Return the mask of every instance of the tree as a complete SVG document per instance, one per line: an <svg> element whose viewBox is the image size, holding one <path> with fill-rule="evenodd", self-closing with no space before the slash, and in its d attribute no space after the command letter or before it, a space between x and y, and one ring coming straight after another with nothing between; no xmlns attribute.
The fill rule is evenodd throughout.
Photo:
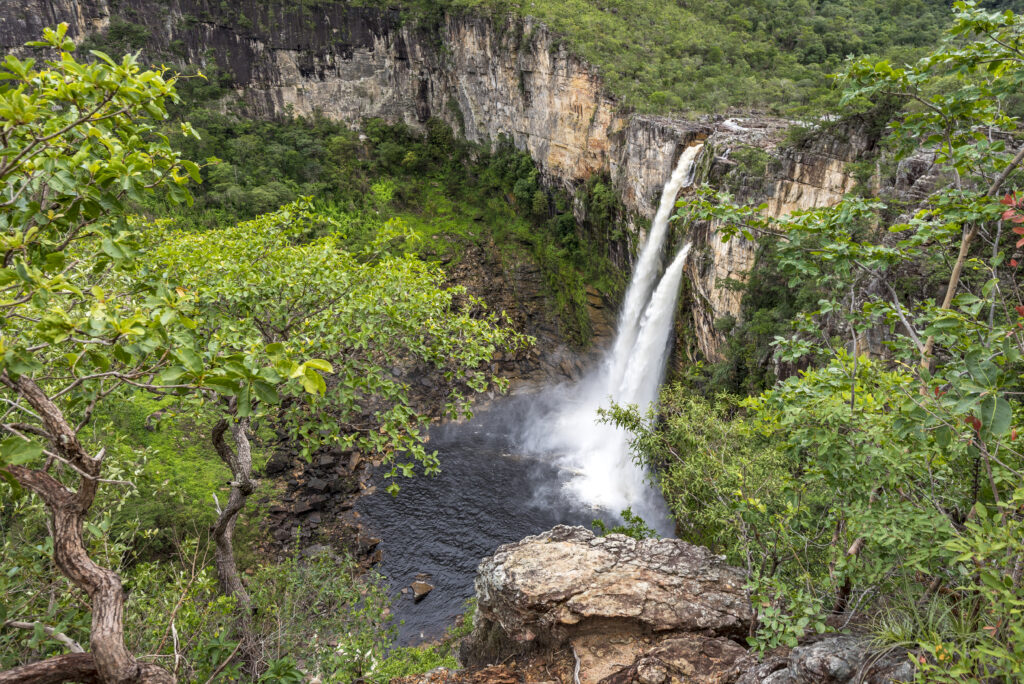
<svg viewBox="0 0 1024 684"><path fill-rule="evenodd" d="M153 387L154 376L170 363L178 335L187 331L186 299L152 281L126 281L117 274L132 259L138 232L124 217L125 204L163 187L175 201L188 201L187 178L199 175L195 164L182 160L155 128L166 117L166 102L175 101L174 78L162 71L143 70L130 55L118 62L97 51L91 64L76 61L64 23L33 45L57 53L37 69L35 60L7 56L0 69L0 252L3 256L0 272L0 401L4 402L0 419L0 475L17 491L23 488L40 497L50 510L55 564L88 598L93 612L89 652L67 654L0 673L0 681L31 682L98 679L105 682L171 681L164 669L137 661L124 644L123 633L124 590L118 574L90 560L82 529L99 486L103 483L103 445L84 443L79 435L99 403L124 389Z"/></svg>
<svg viewBox="0 0 1024 684"><path fill-rule="evenodd" d="M139 392L175 397L213 421L209 439L233 473L231 493L213 529L221 587L237 601L244 636L250 599L235 566L232 536L237 517L255 484L251 470L251 420L267 421L311 455L320 445L358 447L392 465L391 474L413 475L417 461L428 474L437 470L437 458L422 444L422 429L430 418L413 409L408 385L397 377L418 364L446 377L445 415L468 414L468 394L504 385L480 366L500 347L510 348L525 342L461 288L443 288L443 275L411 253L392 253L396 223L389 223L365 251L349 254L333 220L316 212L307 198L250 222L210 233L193 233L128 215L129 204L140 204L159 187L172 201L189 202L186 182L199 179L199 166L180 157L160 131L167 103L177 101L173 77L161 71L143 71L130 55L118 63L99 51L88 64L74 60L64 24L38 44L59 54L42 69L9 56L1 69L0 198L4 203L0 306L5 313L0 333L0 428L0 476L16 493L26 489L43 499L51 514L55 564L89 598L92 614L89 652L60 656L0 673L0 681L171 681L164 669L139 661L126 649L123 632L124 590L119 574L90 560L83 530L99 485L126 485L103 477L104 447L84 433L99 403Z"/></svg>
<svg viewBox="0 0 1024 684"><path fill-rule="evenodd" d="M401 234L395 222L386 223L366 248L354 254L343 249L347 241L336 222L304 198L269 214L226 228L201 233L174 229L150 231L146 257L138 261L139 273L155 275L173 287L187 288L194 301L196 347L181 355L182 362L161 372L162 381L209 389L198 393L182 389L193 408L212 417L211 441L233 474L231 495L214 528L218 571L224 591L238 600L244 617L250 600L235 568L231 537L237 516L255 485L251 472L250 421L259 420L271 426L310 458L321 446L356 449L390 466L389 476L411 476L418 463L427 475L438 472L437 454L427 451L421 437L431 416L415 409L406 378L413 370L443 376L448 395L440 413L451 418L469 414L468 394L504 388L507 383L481 367L499 349L510 350L524 343L526 338L499 324L504 318L484 313L483 304L458 287L444 288L442 272L413 255L392 249ZM229 430L234 447L225 439Z"/></svg>

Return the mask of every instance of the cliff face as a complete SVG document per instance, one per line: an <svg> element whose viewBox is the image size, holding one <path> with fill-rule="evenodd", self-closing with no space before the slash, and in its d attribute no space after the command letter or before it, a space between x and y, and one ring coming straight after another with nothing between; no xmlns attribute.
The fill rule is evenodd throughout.
<svg viewBox="0 0 1024 684"><path fill-rule="evenodd" d="M147 50L176 56L207 69L215 66L230 77L236 93L225 105L257 117L286 113L322 115L354 124L369 116L419 127L431 117L441 118L470 140L487 144L505 136L532 155L548 181L572 191L596 172L609 176L629 215L626 219L635 236L654 214L660 192L684 146L696 137L711 137L718 148L741 140L771 149L777 143L781 122L765 120L746 130L711 120L691 121L628 114L605 92L597 70L574 56L545 27L529 19L494 20L466 15L445 14L433 26L419 27L401 21L396 12L333 1L298 3L269 0L117 0L33 0L0 8L0 45L9 51L38 36L42 27L68 20L72 35L88 34L125 21L145 26L150 34ZM739 316L740 294L719 285L723 278L740 278L754 265L754 246L738 241L723 245L711 231L702 236L705 258L692 261L689 271L696 299L692 306L699 347L712 359L721 344L712 327L715 319L727 314ZM851 156L850 150L811 150L787 156L760 196L775 213L836 201L852 183L842 166ZM577 202L577 219L585 219Z"/></svg>
<svg viewBox="0 0 1024 684"><path fill-rule="evenodd" d="M710 139L714 153L727 155L737 145L760 148L771 158L763 177L755 178L739 192L739 198L751 204L766 203L765 213L777 217L796 211L835 204L857 184L847 166L870 148L872 141L860 131L842 130L842 138L829 135L813 137L794 147L783 147L779 144L785 132L781 121L761 119L734 123L717 131ZM725 285L727 281L743 283L752 269L756 267L757 243L738 237L724 243L713 224L699 227L693 238L703 248L701 258L690 260L687 269L694 301L690 302L693 313L693 324L699 349L707 359L720 359L724 336L715 330L715 320L727 316L740 319L743 290ZM726 161L716 156L707 173L711 183L720 174Z"/></svg>

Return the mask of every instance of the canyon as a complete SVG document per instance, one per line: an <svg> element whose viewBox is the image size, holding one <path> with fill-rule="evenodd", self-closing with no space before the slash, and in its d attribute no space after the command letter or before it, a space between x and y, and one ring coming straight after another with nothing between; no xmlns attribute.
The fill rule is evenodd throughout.
<svg viewBox="0 0 1024 684"><path fill-rule="evenodd" d="M292 5L245 0L229 4L198 0L33 0L0 13L0 48L14 52L58 19L70 22L69 35L81 37L128 23L147 29L146 52L178 60L229 79L234 92L220 103L224 108L254 117L316 114L357 126L368 116L421 128L432 117L442 119L469 141L488 144L505 137L534 158L547 184L574 193L595 175L609 179L624 207L619 220L631 245L640 242L657 207L659 194L683 150L697 139L708 141L697 184L730 173L743 173L728 159L731 150L748 146L764 151L773 161L739 193L744 200L766 204L773 215L834 203L857 183L847 166L875 144L871 136L850 128L812 136L799 145L784 144L789 121L763 116L728 119L715 115L689 119L632 114L604 89L599 71L574 55L559 37L531 18L499 18L447 12L428 22L403 19L398 11L333 2ZM692 286L680 309L690 313L699 352L711 360L719 358L723 340L714 323L723 316L741 317L741 292L722 284L728 280L743 281L756 259L757 245L739 238L724 244L712 226L704 226L694 234L694 255L685 268ZM586 208L578 200L573 207L579 224L587 225Z"/></svg>
<svg viewBox="0 0 1024 684"><path fill-rule="evenodd" d="M81 38L128 25L145 28L147 57L171 56L230 84L230 92L215 105L247 117L322 116L358 127L368 117L423 129L431 119L441 119L463 138L486 146L506 138L531 155L548 186L575 196L574 214L583 233L595 228L579 193L593 177L607 179L622 205L616 220L626 236L621 255L633 252L651 230L663 186L688 195L701 185L724 189L776 216L833 203L868 179L855 175L852 164L873 148L877 134L857 120L795 138L788 134L792 122L768 116L674 118L632 114L604 89L599 71L575 56L558 36L530 18L494 18L449 12L419 21L392 10L336 2L282 3L247 0L229 4L202 0L34 0L0 13L0 45L13 52L56 20L70 20L72 35ZM869 663L865 643L833 636L758 660L745 647L756 618L744 585L746 574L705 548L670 539L640 541L619 535L597 537L580 527L555 526L551 531L502 546L479 566L475 589L478 603L473 633L462 645L461 662L482 669L482 680L470 670L464 681L499 682L509 673L484 671L513 657L513 667L556 669L559 681L662 684L679 681L767 683L851 682L869 669L870 681L885 682L906 676L906 655ZM674 252L686 243L668 271L673 294L682 268L689 283L679 304L701 357L721 359L724 340L718 321L743 316L742 283L757 266L758 246L754 239L722 240L714 224L671 229L664 248ZM294 537L300 525L318 524L330 494L357 494L363 483L353 475L359 461L318 460L315 478L292 477L291 506L270 510L281 543ZM668 184L681 160L694 163L687 183ZM927 163L900 176L911 187L927 172ZM536 672L508 675L539 682ZM576 476L583 466L550 477ZM751 150L762 163L747 167ZM570 377L583 370L577 364L563 374ZM487 493L494 482L485 482L476 490ZM656 385L641 398L655 398ZM373 553L377 539L363 545ZM343 474L329 483L326 473Z"/></svg>

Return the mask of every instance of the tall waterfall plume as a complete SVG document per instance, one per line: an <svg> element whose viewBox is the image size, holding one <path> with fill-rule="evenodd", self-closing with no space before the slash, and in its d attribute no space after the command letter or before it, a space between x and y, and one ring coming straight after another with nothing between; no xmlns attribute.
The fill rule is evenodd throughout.
<svg viewBox="0 0 1024 684"><path fill-rule="evenodd" d="M573 476L565 486L574 499L615 515L628 506L662 533L672 533L664 502L646 480L644 470L632 460L626 431L599 421L598 410L613 403L638 405L643 411L655 402L663 379L680 285L690 245L683 246L658 280L668 226L679 190L692 184L702 144L687 147L664 188L657 213L639 257L620 314L616 339L601 366L575 385L549 388L541 414L529 423L524 446L542 457L552 458Z"/></svg>
<svg viewBox="0 0 1024 684"><path fill-rule="evenodd" d="M662 253L668 226L674 207L676 198L681 189L692 185L696 169L696 161L702 149L702 143L685 148L671 176L663 189L658 208L646 241L641 250L620 311L617 334L611 353L606 360L610 365L610 378L613 383L619 383L625 370L625 363L636 342L643 313L648 304L655 280L661 267Z"/></svg>

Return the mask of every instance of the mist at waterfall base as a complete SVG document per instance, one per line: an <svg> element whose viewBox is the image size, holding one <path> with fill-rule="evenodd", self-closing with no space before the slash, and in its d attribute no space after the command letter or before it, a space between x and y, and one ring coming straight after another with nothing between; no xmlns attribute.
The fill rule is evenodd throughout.
<svg viewBox="0 0 1024 684"><path fill-rule="evenodd" d="M644 410L656 401L667 360L679 287L690 245L683 246L662 273L663 255L669 222L679 190L691 184L701 144L686 148L663 191L659 208L638 259L619 317L616 340L603 361L579 382L565 383L500 401L468 422L442 425L431 429L429 447L437 450L441 463L441 475L400 480L401 492L394 498L382 492L360 499L357 508L372 533L381 538L381 561L377 568L389 581L395 614L401 621L397 643L405 645L440 637L472 595L476 565L499 546L562 524L590 525L595 518L616 522L621 511L628 507L662 535L673 534L665 502L630 454L628 433L599 419L599 408L633 403ZM410 592L401 593L423 572L435 588L421 603L414 603Z"/></svg>
<svg viewBox="0 0 1024 684"><path fill-rule="evenodd" d="M471 422L446 424L431 428L428 446L439 451L441 474L398 480L401 490L394 498L379 488L377 493L361 498L355 507L371 533L380 538L381 561L375 569L388 578L393 612L403 623L398 626L398 645L410 645L441 637L448 626L466 610L466 600L474 595L473 583L478 563L500 546L546 530L558 524L589 526L601 513L566 496L557 495L570 476L556 466L522 456L516 441L518 426L531 412L529 397L511 397L487 411L478 412ZM410 592L401 594L423 572L435 589L421 602L415 603Z"/></svg>

